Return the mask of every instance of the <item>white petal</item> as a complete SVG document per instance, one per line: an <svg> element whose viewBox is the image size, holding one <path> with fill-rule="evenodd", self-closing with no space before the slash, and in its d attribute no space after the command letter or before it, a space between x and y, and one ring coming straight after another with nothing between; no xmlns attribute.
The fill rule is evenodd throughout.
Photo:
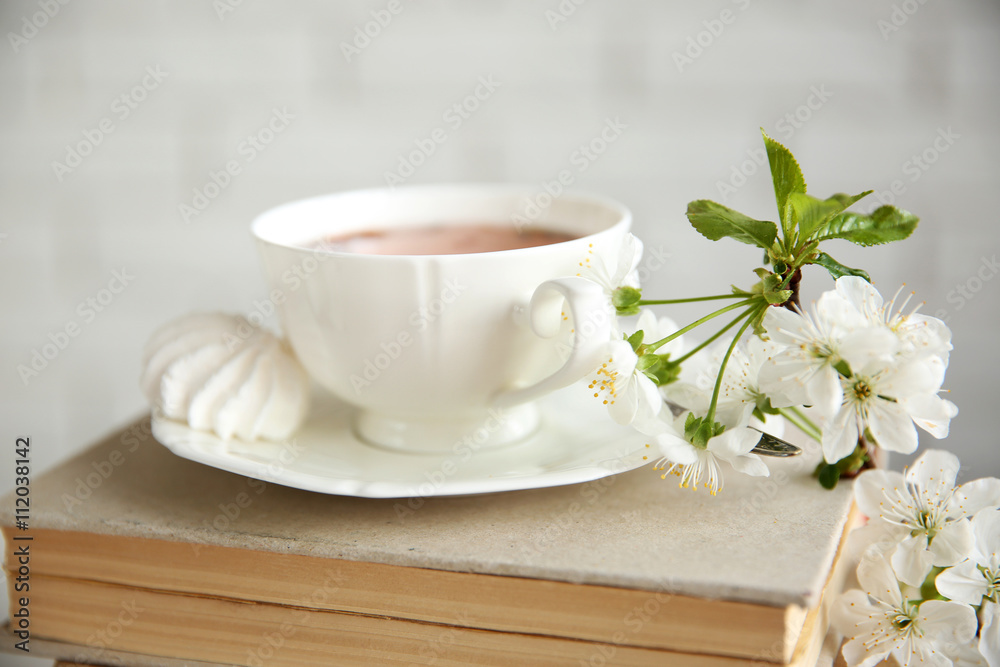
<svg viewBox="0 0 1000 667"><path fill-rule="evenodd" d="M638 405L637 418L648 419L657 414L663 406L663 401L656 384L645 375L640 372L635 375L634 381L630 384L634 385L634 389L637 394L637 401Z"/></svg>
<svg viewBox="0 0 1000 667"><path fill-rule="evenodd" d="M849 532L845 546L845 554L849 554L854 561L859 561L861 557L872 550L872 554L868 557L886 557L882 554L892 551L905 536L909 535L909 530L899 525L878 521L871 521L867 524L854 529Z"/></svg>
<svg viewBox="0 0 1000 667"><path fill-rule="evenodd" d="M920 360L902 363L884 370L879 380L878 387L879 393L900 400L913 396L937 392L941 387L935 382L935 375L929 365Z"/></svg>
<svg viewBox="0 0 1000 667"><path fill-rule="evenodd" d="M909 398L900 399L899 403L917 425L938 439L947 437L950 425L950 420L958 414L958 409L955 404L932 393L910 396Z"/></svg>
<svg viewBox="0 0 1000 667"><path fill-rule="evenodd" d="M828 365L823 365L807 384L807 391L811 404L817 407L824 416L830 416L835 415L842 405L844 397L843 389L838 372Z"/></svg>
<svg viewBox="0 0 1000 667"><path fill-rule="evenodd" d="M953 454L945 450L936 450L932 449L924 452L912 465L906 472L906 481L920 488L922 497L935 503L943 502L948 496L954 486L960 466L960 460Z"/></svg>
<svg viewBox="0 0 1000 667"><path fill-rule="evenodd" d="M839 352L853 369L860 369L877 360L890 361L899 346L899 340L893 332L884 327L870 327L847 334L842 341Z"/></svg>
<svg viewBox="0 0 1000 667"><path fill-rule="evenodd" d="M658 414L647 418L638 418L632 423L632 427L640 433L651 437L659 435L663 433L672 433L678 435L674 432L673 423L673 417L669 409L665 405Z"/></svg>
<svg viewBox="0 0 1000 667"><path fill-rule="evenodd" d="M982 624L980 632L979 651L987 661L990 667L1000 667L1000 608L996 602L988 602L981 608Z"/></svg>
<svg viewBox="0 0 1000 667"><path fill-rule="evenodd" d="M878 469L871 469L864 472L858 476L854 484L854 490L855 498L862 513L870 519L882 519L885 512L896 504L886 498L886 491L900 490L904 498L910 498L902 474L898 472Z"/></svg>
<svg viewBox="0 0 1000 667"><path fill-rule="evenodd" d="M650 327L654 334L650 334L647 330L647 336L652 335L652 340L658 340L673 334L681 328L678 324L668 317L661 317L657 321L654 327ZM658 349L658 354L668 354L673 358L679 357L685 350L685 345L686 335L681 335Z"/></svg>
<svg viewBox="0 0 1000 667"><path fill-rule="evenodd" d="M641 241L631 233L625 236L617 258L616 268L611 280L613 287L617 287L626 284L627 280L635 270L641 260L643 249L643 245Z"/></svg>
<svg viewBox="0 0 1000 667"><path fill-rule="evenodd" d="M717 405L716 418L717 422L724 425L729 429L737 429L749 424L755 404L754 403L739 401L728 401L724 402L720 400ZM756 433L759 441L760 434Z"/></svg>
<svg viewBox="0 0 1000 667"><path fill-rule="evenodd" d="M992 554L1000 554L1000 510L995 507L988 507L977 512L971 521L976 541L976 548L973 553L979 557L978 561L980 565L988 566L988 560Z"/></svg>
<svg viewBox="0 0 1000 667"><path fill-rule="evenodd" d="M844 276L835 281L835 291L861 313L877 313L883 305L883 297L869 282L858 276Z"/></svg>
<svg viewBox="0 0 1000 667"><path fill-rule="evenodd" d="M872 611L876 609L869 600L867 594L858 589L851 589L839 596L831 610L831 622L837 631L849 638L853 636L857 625L867 621Z"/></svg>
<svg viewBox="0 0 1000 667"><path fill-rule="evenodd" d="M896 548L891 557L892 567L900 581L912 586L918 587L922 584L932 568L932 556L927 547L927 535L922 533L905 537Z"/></svg>
<svg viewBox="0 0 1000 667"><path fill-rule="evenodd" d="M955 650L949 653L948 656L953 662L953 667L989 667L989 665L979 651L978 647L973 643L958 645Z"/></svg>
<svg viewBox="0 0 1000 667"><path fill-rule="evenodd" d="M869 411L867 425L878 446L887 450L907 454L914 452L918 445L917 433L911 418L898 404L881 399L875 399Z"/></svg>
<svg viewBox="0 0 1000 667"><path fill-rule="evenodd" d="M997 507L1000 503L1000 480L991 477L978 479L959 486L955 491L952 503L962 514L972 515L987 507Z"/></svg>
<svg viewBox="0 0 1000 667"><path fill-rule="evenodd" d="M834 463L847 456L857 447L859 434L856 414L853 408L845 405L840 410L830 425L823 429L823 438L822 447L825 460L829 463Z"/></svg>
<svg viewBox="0 0 1000 667"><path fill-rule="evenodd" d="M941 647L936 643L925 640L911 639L899 650L893 650L893 657L904 667L953 667L953 663L944 653Z"/></svg>
<svg viewBox="0 0 1000 667"><path fill-rule="evenodd" d="M677 464L688 465L694 463L698 458L697 451L693 445L688 442L682 437L669 433L660 434L656 439L656 443L662 455L670 461Z"/></svg>
<svg viewBox="0 0 1000 667"><path fill-rule="evenodd" d="M755 454L747 454L734 457L728 461L736 471L749 476L758 477L769 477L771 472L761 457Z"/></svg>
<svg viewBox="0 0 1000 667"><path fill-rule="evenodd" d="M706 414L711 401L711 389L707 392L701 389L695 384L688 382L677 382L664 386L663 393L669 400L686 409L699 414Z"/></svg>
<svg viewBox="0 0 1000 667"><path fill-rule="evenodd" d="M630 335L640 330L644 331L643 343L650 343L658 339L657 335L657 320L655 312L650 308L641 308L633 327L627 329Z"/></svg>
<svg viewBox="0 0 1000 667"><path fill-rule="evenodd" d="M884 636L880 627L872 620L868 620L861 623L845 636L853 638L845 644L842 650L843 656L850 667L873 667L883 661L894 645L891 641L884 640L871 644L872 637Z"/></svg>
<svg viewBox="0 0 1000 667"><path fill-rule="evenodd" d="M849 331L861 327L865 327L871 324L864 316L862 312L836 291L831 290L823 293L817 301L814 310L818 321L838 331Z"/></svg>
<svg viewBox="0 0 1000 667"><path fill-rule="evenodd" d="M945 570L936 577L935 584L938 591L947 598L960 602L973 605L979 605L982 601L982 597L987 591L987 582L985 577L972 560L968 560Z"/></svg>
<svg viewBox="0 0 1000 667"><path fill-rule="evenodd" d="M897 608L901 606L902 598L898 584L896 575L889 563L877 549L870 549L862 558L857 570L857 577L862 589L875 599Z"/></svg>
<svg viewBox="0 0 1000 667"><path fill-rule="evenodd" d="M932 564L939 567L947 567L955 565L967 558L971 555L975 539L971 523L965 518L949 521L939 529L936 534L930 542L929 550L933 558Z"/></svg>
<svg viewBox="0 0 1000 667"><path fill-rule="evenodd" d="M723 433L710 439L707 449L724 460L728 460L736 456L749 453L760 439L760 433L748 428L728 428Z"/></svg>
<svg viewBox="0 0 1000 667"><path fill-rule="evenodd" d="M873 650L865 643L877 634L881 634L881 629L872 617L875 614L878 619L883 613L881 609L871 604L866 594L862 590L854 589L843 593L835 602L831 610L831 622L836 630L848 640L843 649L843 655L848 664L852 667L863 665L867 667L878 664L888 653L892 645L886 641L875 645Z"/></svg>
<svg viewBox="0 0 1000 667"><path fill-rule="evenodd" d="M628 426L635 420L639 409L637 397L633 388L635 383L629 383L623 392L619 393L612 399L608 399L608 412L612 419L617 423L624 426Z"/></svg>
<svg viewBox="0 0 1000 667"><path fill-rule="evenodd" d="M975 612L970 606L958 602L935 600L930 600L922 603L919 609L919 616L917 621L919 629L925 633L929 639L937 639L944 642L966 643L971 641L976 635L978 624Z"/></svg>
<svg viewBox="0 0 1000 667"><path fill-rule="evenodd" d="M799 336L807 335L807 322L803 316L788 309L780 308L767 308L762 321L762 325L771 340L788 345L799 345Z"/></svg>

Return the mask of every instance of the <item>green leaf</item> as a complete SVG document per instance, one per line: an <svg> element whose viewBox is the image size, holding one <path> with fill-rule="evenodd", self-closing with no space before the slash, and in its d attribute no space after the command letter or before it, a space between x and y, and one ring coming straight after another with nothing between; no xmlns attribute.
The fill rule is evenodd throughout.
<svg viewBox="0 0 1000 667"><path fill-rule="evenodd" d="M669 360L669 354L665 355L659 355L662 363L651 371L644 371L645 374L659 386L663 386L669 384L678 380L681 372L681 364Z"/></svg>
<svg viewBox="0 0 1000 667"><path fill-rule="evenodd" d="M836 238L844 239L861 246L870 246L904 239L911 235L920 219L909 212L890 206L882 206L868 215L849 212L842 213L832 218L815 232L814 236L820 241Z"/></svg>
<svg viewBox="0 0 1000 667"><path fill-rule="evenodd" d="M616 288L612 294L612 302L616 309L619 315L626 316L636 314L640 311L638 303L641 299L641 290L637 288L629 286L623 286Z"/></svg>
<svg viewBox="0 0 1000 667"><path fill-rule="evenodd" d="M718 240L724 237L729 237L744 243L768 249L775 240L777 233L777 226L772 222L755 220L720 204L707 200L698 200L689 203L687 209L687 217L696 230L711 240Z"/></svg>
<svg viewBox="0 0 1000 667"><path fill-rule="evenodd" d="M841 475L840 470L836 464L831 464L821 463L818 468L816 473L820 483L824 488L829 489L835 488Z"/></svg>
<svg viewBox="0 0 1000 667"><path fill-rule="evenodd" d="M626 339L634 351L637 351L639 347L642 343L644 338L644 330L640 329L634 333Z"/></svg>
<svg viewBox="0 0 1000 667"><path fill-rule="evenodd" d="M825 200L821 200L806 194L796 192L790 193L787 200L790 210L791 224L799 229L799 239L808 240L817 229L835 215L842 212L852 205L872 192L867 191L854 196L838 193Z"/></svg>
<svg viewBox="0 0 1000 667"><path fill-rule="evenodd" d="M776 305L783 304L791 298L793 293L792 290L781 290L779 291L773 291L765 292L764 296L767 302L772 305Z"/></svg>
<svg viewBox="0 0 1000 667"><path fill-rule="evenodd" d="M870 282L870 277L864 270L851 268L839 263L827 253L821 252L809 263L818 265L826 268L834 280L846 276L855 276L863 278L865 281Z"/></svg>
<svg viewBox="0 0 1000 667"><path fill-rule="evenodd" d="M791 152L779 142L773 140L761 129L767 152L777 205L784 233L787 239L791 229L791 222L786 219L786 203L790 193L806 193L806 185L800 167Z"/></svg>
<svg viewBox="0 0 1000 667"><path fill-rule="evenodd" d="M752 296L754 293L741 288L735 285L731 285L731 292L735 295L746 297Z"/></svg>
<svg viewBox="0 0 1000 667"><path fill-rule="evenodd" d="M757 395L755 402L755 409L765 415L777 415L781 413L778 409L773 407L768 396L764 395ZM761 421L765 421L763 417L760 417Z"/></svg>
<svg viewBox="0 0 1000 667"><path fill-rule="evenodd" d="M662 363L660 358L657 354L649 353L651 354L646 354L639 357L635 368L640 371L649 371L655 374L655 367Z"/></svg>

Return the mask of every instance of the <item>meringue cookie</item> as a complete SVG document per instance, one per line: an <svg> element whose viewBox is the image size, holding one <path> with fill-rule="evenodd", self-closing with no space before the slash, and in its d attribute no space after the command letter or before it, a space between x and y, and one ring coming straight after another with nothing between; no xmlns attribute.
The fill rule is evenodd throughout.
<svg viewBox="0 0 1000 667"><path fill-rule="evenodd" d="M296 431L305 418L309 400L309 380L304 370L284 340L252 325L243 317L219 313L189 315L168 323L152 335L145 347L140 385L149 402L169 418L185 422L193 429L214 432L222 438L284 440Z"/></svg>

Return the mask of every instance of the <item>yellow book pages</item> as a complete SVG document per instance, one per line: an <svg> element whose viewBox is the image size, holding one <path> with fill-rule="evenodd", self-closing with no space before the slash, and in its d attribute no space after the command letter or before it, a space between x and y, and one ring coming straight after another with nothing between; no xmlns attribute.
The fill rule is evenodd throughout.
<svg viewBox="0 0 1000 667"><path fill-rule="evenodd" d="M191 596L115 585L38 576L33 600L36 632L43 637L54 637L70 646L88 647L89 652L106 661L113 652L121 651L186 660L253 666L400 665L482 666L596 664L607 665L701 667L734 667L775 662L768 653L743 658L627 646L554 637L541 633L513 633L482 630L459 624L439 624L242 601L206 596ZM793 667L814 666L824 635L815 624L810 624L811 634L803 637Z"/></svg>
<svg viewBox="0 0 1000 667"><path fill-rule="evenodd" d="M776 642L795 644L806 614L800 607L782 608L677 595L662 591L646 591L504 576L462 573L165 541L36 529L33 542L33 573L63 578L174 592L416 620L522 633L544 632L555 636L686 651L703 651L708 647L719 655L751 656Z"/></svg>

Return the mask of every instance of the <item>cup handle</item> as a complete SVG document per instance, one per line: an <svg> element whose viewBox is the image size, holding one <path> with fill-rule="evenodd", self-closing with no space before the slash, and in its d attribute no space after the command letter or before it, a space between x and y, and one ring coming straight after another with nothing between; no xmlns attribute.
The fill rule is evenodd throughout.
<svg viewBox="0 0 1000 667"><path fill-rule="evenodd" d="M578 277L568 277L546 281L536 288L528 308L528 321L534 333L543 338L551 338L558 334L562 322L563 302L568 307L575 328L573 342L567 359L563 366L546 378L530 386L498 392L494 399L495 406L508 407L533 400L569 385L585 377L596 368L605 345L611 340L612 330L608 299L604 289L594 282Z"/></svg>

